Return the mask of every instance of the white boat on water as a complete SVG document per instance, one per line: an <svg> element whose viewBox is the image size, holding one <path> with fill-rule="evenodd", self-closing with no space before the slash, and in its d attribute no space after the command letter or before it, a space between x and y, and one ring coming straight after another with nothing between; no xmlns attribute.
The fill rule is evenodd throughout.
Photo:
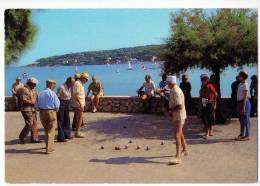
<svg viewBox="0 0 260 186"><path fill-rule="evenodd" d="M128 68L126 69L131 70L133 69L130 61L128 61Z"/></svg>

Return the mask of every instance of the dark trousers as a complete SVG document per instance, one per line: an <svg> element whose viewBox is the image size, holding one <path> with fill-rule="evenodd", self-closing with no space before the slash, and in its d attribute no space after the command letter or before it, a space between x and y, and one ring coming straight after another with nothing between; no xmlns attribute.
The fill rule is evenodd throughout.
<svg viewBox="0 0 260 186"><path fill-rule="evenodd" d="M60 107L58 113L58 140L62 140L67 139L71 137L71 127L70 123L69 108L69 101L60 100Z"/></svg>
<svg viewBox="0 0 260 186"><path fill-rule="evenodd" d="M201 110L202 117L202 121L207 129L211 126L215 124L215 112L214 105L213 103L209 103L205 106L207 107L202 106L202 112Z"/></svg>
<svg viewBox="0 0 260 186"><path fill-rule="evenodd" d="M250 115L251 105L249 100L247 100L246 103L246 112L244 114L240 111L242 111L243 103L242 101L239 101L237 105L237 110L240 123L240 135L243 136L250 136Z"/></svg>

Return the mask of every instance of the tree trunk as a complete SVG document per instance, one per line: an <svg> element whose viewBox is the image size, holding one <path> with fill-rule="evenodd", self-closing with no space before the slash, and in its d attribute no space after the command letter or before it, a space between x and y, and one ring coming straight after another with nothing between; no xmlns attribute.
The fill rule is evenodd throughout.
<svg viewBox="0 0 260 186"><path fill-rule="evenodd" d="M214 83L217 93L218 93L217 100L215 115L216 117L216 124L224 124L226 121L226 117L224 116L221 102L221 98L220 81L220 70L219 68L215 68L213 71L213 72L215 76L215 83Z"/></svg>

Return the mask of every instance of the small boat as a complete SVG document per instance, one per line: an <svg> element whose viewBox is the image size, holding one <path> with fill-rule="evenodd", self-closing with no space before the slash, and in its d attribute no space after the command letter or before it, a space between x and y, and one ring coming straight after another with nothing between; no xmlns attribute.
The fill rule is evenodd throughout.
<svg viewBox="0 0 260 186"><path fill-rule="evenodd" d="M126 69L131 70L133 69L130 61L128 61L128 68Z"/></svg>

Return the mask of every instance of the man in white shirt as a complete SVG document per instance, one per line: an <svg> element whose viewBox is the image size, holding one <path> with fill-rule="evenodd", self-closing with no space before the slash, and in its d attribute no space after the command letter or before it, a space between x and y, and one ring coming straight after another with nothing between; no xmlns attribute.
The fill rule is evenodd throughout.
<svg viewBox="0 0 260 186"><path fill-rule="evenodd" d="M185 123L186 117L186 113L184 95L182 91L178 86L177 83L176 85L177 80L176 76L168 76L166 80L169 88L170 88L169 112L170 119L173 125L175 130L176 148L176 155L174 159L169 162L170 165L175 164L177 164L181 163L181 154L188 155L187 147L183 132L182 130ZM180 151L181 145L183 149L181 153Z"/></svg>
<svg viewBox="0 0 260 186"><path fill-rule="evenodd" d="M76 117L76 124L75 137L80 138L84 138L84 136L80 131L83 119L83 113L85 105L85 92L84 87L83 85L88 81L89 75L88 73L82 73L79 80L76 81L73 87L72 104Z"/></svg>
<svg viewBox="0 0 260 186"><path fill-rule="evenodd" d="M58 87L57 95L60 101L60 105L57 117L58 119L58 134L57 141L60 142L66 142L68 138L69 139L72 139L71 133L71 129L69 111L69 105L71 98L71 89L74 85L75 81L74 78L70 77L68 78L67 78L66 82L62 84Z"/></svg>

